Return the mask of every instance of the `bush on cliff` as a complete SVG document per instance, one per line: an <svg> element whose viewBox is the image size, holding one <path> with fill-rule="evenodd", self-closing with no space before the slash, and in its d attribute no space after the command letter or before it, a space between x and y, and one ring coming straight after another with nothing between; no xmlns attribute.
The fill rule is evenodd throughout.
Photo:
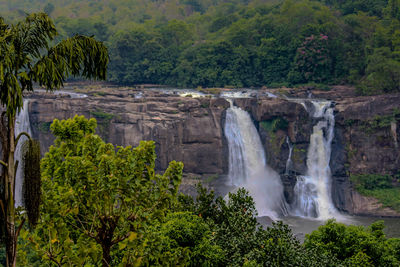
<svg viewBox="0 0 400 267"><path fill-rule="evenodd" d="M376 198L384 207L389 207L394 209L400 212L400 186L398 185L399 181L399 175L391 176L392 175L370 174L362 174L358 175L351 175L350 179L354 183L356 189L360 194Z"/></svg>

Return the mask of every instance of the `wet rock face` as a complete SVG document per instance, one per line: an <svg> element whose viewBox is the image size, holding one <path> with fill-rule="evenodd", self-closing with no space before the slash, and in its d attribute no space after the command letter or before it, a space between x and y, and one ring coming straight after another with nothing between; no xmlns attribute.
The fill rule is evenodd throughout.
<svg viewBox="0 0 400 267"><path fill-rule="evenodd" d="M307 169L306 162L307 150L312 129L312 122L307 111L301 104L282 99L264 97L256 99L236 99L234 103L243 109L249 111L258 128L259 133L266 152L267 163L277 172L282 175L286 172L286 164L289 154L289 146L287 143L287 137L293 146L292 157L292 163L289 170L290 174L305 174Z"/></svg>
<svg viewBox="0 0 400 267"><path fill-rule="evenodd" d="M316 92L312 95L334 101L335 107L335 128L330 165L332 176L332 197L336 206L340 211L358 215L389 216L400 216L398 212L383 207L375 199L362 196L355 191L349 178L350 174L395 174L399 172L400 150L399 146L400 126L400 94L362 97L358 97L348 88L339 87L327 92ZM306 174L307 169L306 162L310 136L315 121L309 117L303 106L282 99L261 98L257 99L235 99L235 104L250 112L258 127L260 135L266 151L268 164L280 173L284 187L286 200L290 203L293 199L293 189L296 183L296 175ZM292 164L288 174L285 174L286 166L289 150L286 140L287 135L293 147L292 156ZM284 119L287 123L286 127L271 129L269 124L277 119Z"/></svg>
<svg viewBox="0 0 400 267"><path fill-rule="evenodd" d="M349 175L354 174L388 174L393 175L399 172L400 151L398 146L399 136L400 119L398 113L400 106L400 94L394 94L390 95L386 95L366 97L350 97L337 101L336 109L337 111L336 117L335 138L333 143L332 152L331 166L333 182L333 196L336 206L341 210L346 211L352 214L364 215L387 216L400 216L400 214L388 209L383 208L375 199L359 195L354 189L349 179Z"/></svg>
<svg viewBox="0 0 400 267"><path fill-rule="evenodd" d="M54 118L63 119L70 118L77 114L96 118L98 122L98 133L108 142L118 145L129 146L137 146L141 140L154 140L156 144L157 159L156 164L157 169L163 170L167 168L169 162L173 160L182 161L185 166L183 171L200 175L211 174L220 174L227 173L228 167L225 153L223 132L221 124L223 111L230 105L225 99L197 99L189 97L172 96L159 94L152 92L142 98L135 98L129 94L111 95L104 97L89 96L89 98L73 99L67 96L62 97L51 95L32 95L30 103L30 118L34 137L40 140L43 151L47 151L49 146L53 143L54 138L49 131L49 127Z"/></svg>
<svg viewBox="0 0 400 267"><path fill-rule="evenodd" d="M96 118L98 122L98 132L106 141L119 145L128 145L137 146L141 140L152 140L156 141L157 169L164 170L172 160L184 161L184 171L192 177L185 180L183 186L189 192L193 192L193 185L199 181L198 177L203 177L203 183L210 179L211 188L217 189L224 186L223 178L228 175L228 149L223 129L225 122L225 112L230 104L224 99L182 97L155 92L145 92L137 99L138 92L117 90L104 96L92 94L87 98L76 99L48 94L30 95L30 119L34 137L40 140L43 151L47 151L54 139L48 128L54 118L63 119L70 118L77 114ZM349 174L396 174L399 169L400 151L399 147L400 127L400 118L396 110L400 110L400 94L366 97L358 97L350 92L342 93L347 88L339 88L337 91L312 92L314 96L318 96L335 101L335 130L330 164L332 175L332 199L339 210L352 214L394 216L392 211L380 207L375 200L363 197L355 192L349 178ZM296 183L296 175L305 175L307 170L306 160L310 137L314 122L302 105L284 99L262 96L250 98L235 99L234 104L249 112L257 128L266 152L267 163L281 175L287 201L291 203L293 199L293 189ZM286 165L289 153L288 139L293 147L290 167L288 171ZM379 120L391 117L395 120Z"/></svg>
<svg viewBox="0 0 400 267"><path fill-rule="evenodd" d="M312 130L312 119L309 114L301 104L282 99L270 98L260 98L256 99L236 99L234 103L243 109L249 111L258 129L266 154L267 164L280 174L284 188L284 196L290 205L294 199L294 189L297 180L296 175L305 175L307 171L307 151ZM287 166L288 157L290 152L289 145L292 146L291 163Z"/></svg>

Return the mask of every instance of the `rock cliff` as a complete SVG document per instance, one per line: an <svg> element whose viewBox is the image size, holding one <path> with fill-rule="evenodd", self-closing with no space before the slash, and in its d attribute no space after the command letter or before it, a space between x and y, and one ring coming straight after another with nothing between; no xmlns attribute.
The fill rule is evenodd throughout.
<svg viewBox="0 0 400 267"><path fill-rule="evenodd" d="M49 126L54 119L64 119L79 115L96 118L98 122L98 133L107 141L117 145L130 146L137 146L141 140L154 140L156 144L156 150L158 157L156 163L158 169L165 169L170 161L175 160L184 162L184 172L202 175L219 175L227 172L226 149L224 142L222 126L223 112L229 105L228 101L221 99L182 97L155 92L150 92L143 95L133 91L123 91L115 93L109 93L106 97L93 94L85 98L72 98L68 95L34 94L29 96L30 100L29 106L31 123L34 137L40 139L42 151L46 151L53 142L53 137L49 130Z"/></svg>
<svg viewBox="0 0 400 267"><path fill-rule="evenodd" d="M400 213L387 208L383 208L374 198L362 196L354 190L354 187L349 178L350 175L365 174L385 174L394 175L399 173L400 152L399 148L400 122L400 94L391 94L376 96L356 96L354 88L339 86L329 91L317 91L303 90L287 90L283 92L286 96L303 98L310 96L333 101L335 105L335 134L332 144L332 152L330 164L332 175L332 195L334 203L339 210L358 215L391 216L400 216ZM290 195L291 189L295 184L295 177L292 173L285 175L284 162L287 158L287 146L284 141L286 134L293 145L293 168L294 174L304 174L306 164L305 159L311 127L310 120L306 114L292 107L290 112L280 116L290 121L286 131L276 131L274 142L267 143L270 138L260 126L260 134L266 142L267 154L275 158L268 159L270 165L281 173L282 179L286 187L287 201L291 201ZM262 106L269 102L258 103L259 107L254 109L257 105L253 103L253 109L249 109L252 113L255 120L261 122L264 118L257 115L262 110L267 110L271 114L275 114ZM289 104L283 104L276 100L277 106L270 105L270 107L278 108L282 112L288 108L280 108ZM293 113L297 115L296 123L287 118L293 117ZM268 150L277 152L273 156ZM293 134L297 135L301 138L294 138ZM299 126L296 127L290 126L291 124Z"/></svg>
<svg viewBox="0 0 400 267"><path fill-rule="evenodd" d="M193 184L198 182L200 177L205 182L217 186L228 172L228 151L223 129L225 111L230 105L225 99L205 97L200 98L182 97L172 92L154 91L121 90L89 91L87 98L72 98L68 95L55 95L42 93L29 95L30 118L34 137L40 140L44 152L54 142L49 127L54 118L63 119L70 118L77 114L96 118L98 122L98 132L106 141L119 145L138 145L141 140L152 140L156 141L157 168L161 170L166 168L170 160L183 161L185 174L184 190L191 192ZM398 146L400 131L399 121L396 117L400 108L400 94L369 97L356 97L353 90L342 87L337 87L330 91L312 91L313 96L335 101L336 123L331 160L333 199L339 210L352 214L394 216L400 215L389 209L383 209L375 199L361 196L354 190L348 175L369 173L390 174L397 174L400 154ZM234 104L250 112L256 125L265 148L268 164L280 174L285 187L285 195L289 204L293 199L293 188L296 182L296 175L305 174L307 153L313 120L301 104L281 98L271 98L262 93L249 98L236 98ZM310 90L291 90L278 92L294 97L310 96ZM289 153L289 145L292 146L292 162L288 170L286 164Z"/></svg>

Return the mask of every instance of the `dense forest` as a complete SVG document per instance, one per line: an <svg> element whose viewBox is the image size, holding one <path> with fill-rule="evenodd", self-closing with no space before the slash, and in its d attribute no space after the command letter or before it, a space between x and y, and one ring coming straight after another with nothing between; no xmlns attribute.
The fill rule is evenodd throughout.
<svg viewBox="0 0 400 267"><path fill-rule="evenodd" d="M109 81L121 84L139 84L148 83L184 87L234 87L291 86L299 84L355 84L362 95L400 91L400 0L354 0L350 1L330 0L313 1L309 0L252 0L212 1L188 0L144 1L136 0L114 1L89 1L10 0L0 5L3 16L12 21L31 11L45 11L53 17L62 38L79 34L93 35L106 43L110 51Z"/></svg>
<svg viewBox="0 0 400 267"><path fill-rule="evenodd" d="M230 194L226 200L198 185L196 197L181 194L179 190L183 173L183 163L172 161L162 174L155 171L155 141L142 141L138 147L112 145L102 140L96 133L97 120L77 116L66 120L54 120L49 129L56 139L41 161L39 145L27 132L15 135L16 116L23 106L23 93L32 90L34 81L49 90L60 89L68 75L104 80L108 63L107 45L110 51L109 80L121 84L155 83L181 87L216 86L246 87L309 84L356 84L361 94L387 93L399 90L400 70L400 0L378 1L270 1L228 2L185 1L181 2L79 1L11 1L0 5L7 20L13 21L25 16L24 22L8 25L0 17L0 102L5 107L1 127L3 158L0 162L4 172L0 181L0 265L17 266L316 266L400 266L400 239L385 237L383 224L380 220L367 227L347 225L330 220L306 236L302 244L287 225L277 221L265 228L258 222L254 199L243 187ZM27 138L21 150L24 178L22 191L24 207L15 207L14 199L17 162L14 157L16 145L23 134ZM377 177L361 175L353 178L358 189L373 190L368 181ZM24 11L43 10L54 18L60 31L59 37L51 19L44 13L25 15ZM390 187L391 181L388 176L382 188ZM75 34L94 35L101 43L90 37Z"/></svg>
<svg viewBox="0 0 400 267"><path fill-rule="evenodd" d="M17 262L21 266L217 266L400 266L400 238L386 238L382 221L376 222L366 228L359 226L349 226L330 220L306 237L304 243L300 243L288 226L279 221L264 229L258 222L254 200L244 188L230 194L227 201L198 185L196 198L178 193L182 177L183 163L172 161L164 174L155 174L155 142L143 140L138 147L118 147L105 143L95 132L96 120L76 116L72 119L52 122L51 130L56 137L55 143L41 161L42 179L42 201L40 211L41 215L33 226L21 228Z"/></svg>

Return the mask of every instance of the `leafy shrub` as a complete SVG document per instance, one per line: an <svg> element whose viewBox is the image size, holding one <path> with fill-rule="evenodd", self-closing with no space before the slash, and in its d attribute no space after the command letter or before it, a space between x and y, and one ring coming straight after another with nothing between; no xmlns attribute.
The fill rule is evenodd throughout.
<svg viewBox="0 0 400 267"><path fill-rule="evenodd" d="M215 244L215 237L211 231L209 226L199 215L194 215L190 212L177 212L169 214L166 218L164 223L157 225L148 231L153 232L158 242L154 243L157 247L149 246L149 253L153 259L150 263L152 265L159 265L164 266L169 265L202 266L217 266L223 258L223 252L221 248Z"/></svg>
<svg viewBox="0 0 400 267"><path fill-rule="evenodd" d="M288 126L288 122L286 119L282 118L274 118L276 119L268 120L260 122L261 127L266 131L269 132L275 132L279 130L286 130Z"/></svg>
<svg viewBox="0 0 400 267"><path fill-rule="evenodd" d="M356 189L360 194L376 198L384 207L389 207L394 209L400 211L400 187L396 187L394 182L398 179L398 175L392 176L388 175L372 174L362 174L360 175L351 175L350 178L354 184Z"/></svg>
<svg viewBox="0 0 400 267"><path fill-rule="evenodd" d="M391 188L392 178L390 175L370 174L363 174L359 175L352 175L350 178L352 182L356 185L356 189L361 192L364 190L371 190L378 189Z"/></svg>
<svg viewBox="0 0 400 267"><path fill-rule="evenodd" d="M333 256L343 262L345 266L399 266L400 262L400 258L396 256L395 247L392 242L385 238L383 231L384 227L383 221L379 221L374 223L368 228L353 225L347 226L334 220L329 220L325 225L321 226L310 234L306 235L304 246L310 249L315 249L317 253Z"/></svg>

